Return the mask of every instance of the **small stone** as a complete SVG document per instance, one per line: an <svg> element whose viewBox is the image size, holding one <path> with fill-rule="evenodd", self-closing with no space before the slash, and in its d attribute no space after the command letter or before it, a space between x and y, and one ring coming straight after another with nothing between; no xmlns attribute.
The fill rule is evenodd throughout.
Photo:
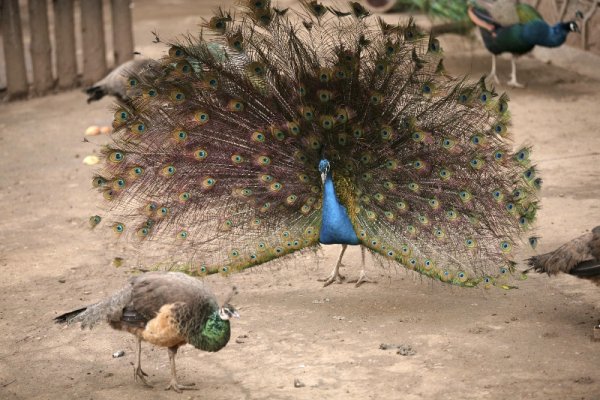
<svg viewBox="0 0 600 400"><path fill-rule="evenodd" d="M57 280L59 281L57 282L61 283L65 283L66 281L66 279L62 278Z"/></svg>
<svg viewBox="0 0 600 400"><path fill-rule="evenodd" d="M89 126L85 131L85 135L88 136L95 136L100 134L101 132L101 128L95 125L91 125L93 126Z"/></svg>
<svg viewBox="0 0 600 400"><path fill-rule="evenodd" d="M119 358L124 356L125 354L126 353L122 350L120 350L118 351L113 353L112 356L114 358Z"/></svg>
<svg viewBox="0 0 600 400"><path fill-rule="evenodd" d="M100 160L98 156L94 155L89 155L85 157L82 162L86 165L94 165L98 164Z"/></svg>
<svg viewBox="0 0 600 400"><path fill-rule="evenodd" d="M295 378L294 381L294 387L296 388L300 388L305 387L305 384L297 378Z"/></svg>
<svg viewBox="0 0 600 400"><path fill-rule="evenodd" d="M416 351L412 349L413 348L409 345L401 345L396 353L397 354L404 356L411 356L416 354Z"/></svg>

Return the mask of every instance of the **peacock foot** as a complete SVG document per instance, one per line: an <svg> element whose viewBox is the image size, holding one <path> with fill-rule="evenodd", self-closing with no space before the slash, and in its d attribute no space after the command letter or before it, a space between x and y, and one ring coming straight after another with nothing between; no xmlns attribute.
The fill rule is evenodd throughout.
<svg viewBox="0 0 600 400"><path fill-rule="evenodd" d="M326 287L335 282L336 283L341 284L345 279L345 277L339 273L338 269L334 269L331 273L330 275L325 278L321 278L317 281L324 282L323 287Z"/></svg>
<svg viewBox="0 0 600 400"><path fill-rule="evenodd" d="M176 379L172 379L170 383L165 389L166 390L171 390L171 389L178 393L180 393L184 390L199 390L195 387L195 383L189 384L179 384Z"/></svg>
<svg viewBox="0 0 600 400"><path fill-rule="evenodd" d="M360 274L359 274L358 278L354 279L348 281L348 283L355 283L355 287L358 287L365 283L376 283L378 282L372 279L367 276L364 270L361 270Z"/></svg>
<svg viewBox="0 0 600 400"><path fill-rule="evenodd" d="M527 86L524 84L519 83L516 79L511 79L511 80L507 82L507 85L511 87L518 88L524 88Z"/></svg>
<svg viewBox="0 0 600 400"><path fill-rule="evenodd" d="M152 388L153 386L148 382L146 378L149 375L143 371L140 365L136 367L134 367L134 381L138 382L138 378L145 386Z"/></svg>

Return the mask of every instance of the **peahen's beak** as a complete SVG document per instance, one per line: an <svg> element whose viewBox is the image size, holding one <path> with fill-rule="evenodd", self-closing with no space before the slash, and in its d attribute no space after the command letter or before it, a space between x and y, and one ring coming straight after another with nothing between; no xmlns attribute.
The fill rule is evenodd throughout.
<svg viewBox="0 0 600 400"><path fill-rule="evenodd" d="M235 318L240 318L240 314L236 311L235 311L230 315Z"/></svg>

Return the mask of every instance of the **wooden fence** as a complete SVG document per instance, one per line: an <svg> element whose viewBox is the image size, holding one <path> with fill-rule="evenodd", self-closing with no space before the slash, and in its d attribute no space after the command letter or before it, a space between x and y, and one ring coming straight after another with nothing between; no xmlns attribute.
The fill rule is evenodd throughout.
<svg viewBox="0 0 600 400"><path fill-rule="evenodd" d="M133 58L133 38L131 10L132 0L103 0L82 0L0 0L0 33L2 37L4 53L4 65L6 73L6 91L9 99L21 98L30 95L43 95L56 89L67 89L82 85L89 85L105 76L108 71L107 53L105 39L105 21L110 18L112 30L113 63L117 65ZM26 50L30 51L32 79L28 81L28 66L26 62ZM77 43L76 36L80 36L81 47L80 68L78 69ZM24 38L29 38L29 49L24 48ZM104 15L105 7L110 9L109 15ZM76 25L81 27L80 32L76 32ZM29 26L28 31L22 26Z"/></svg>

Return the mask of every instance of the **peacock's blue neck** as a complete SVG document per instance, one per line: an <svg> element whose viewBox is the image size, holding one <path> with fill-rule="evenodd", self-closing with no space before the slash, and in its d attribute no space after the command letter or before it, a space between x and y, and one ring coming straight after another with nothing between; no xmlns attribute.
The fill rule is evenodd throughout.
<svg viewBox="0 0 600 400"><path fill-rule="evenodd" d="M345 244L356 245L360 243L349 217L346 209L339 201L336 192L331 172L327 168L326 176L324 180L323 196L322 217L319 240L323 244Z"/></svg>
<svg viewBox="0 0 600 400"><path fill-rule="evenodd" d="M523 35L525 39L532 44L548 47L557 47L562 45L565 41L570 30L569 28L569 24L565 23L559 23L552 26L543 21L534 21L524 26Z"/></svg>

